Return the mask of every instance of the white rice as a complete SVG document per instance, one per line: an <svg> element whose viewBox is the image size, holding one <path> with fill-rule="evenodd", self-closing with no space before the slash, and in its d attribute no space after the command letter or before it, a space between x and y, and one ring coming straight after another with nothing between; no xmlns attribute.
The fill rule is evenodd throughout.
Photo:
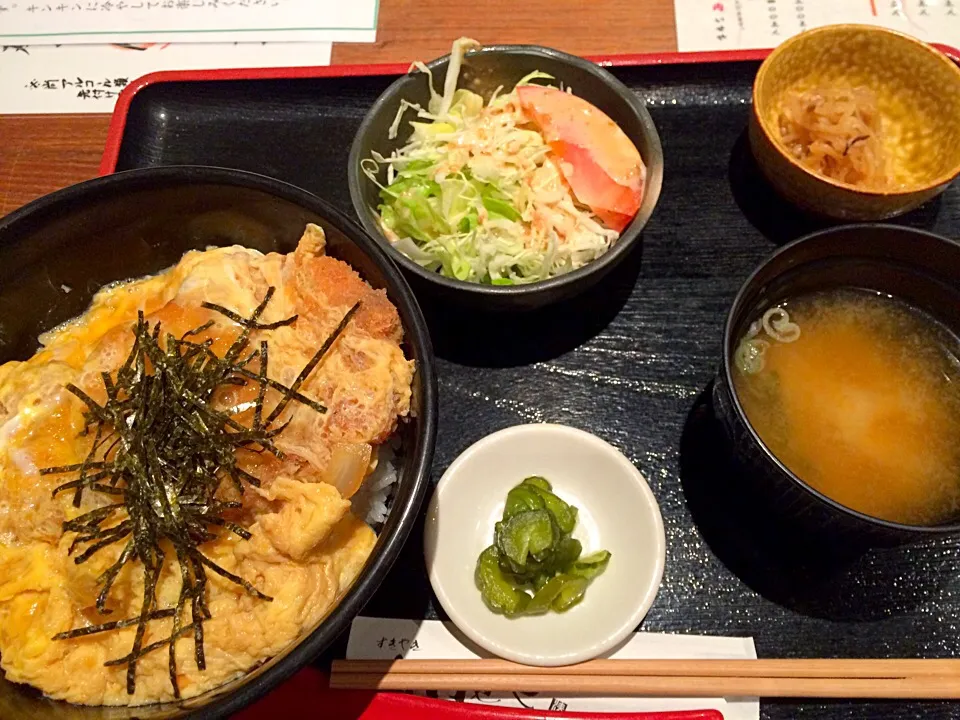
<svg viewBox="0 0 960 720"><path fill-rule="evenodd" d="M394 486L398 480L398 460L397 453L400 443L399 437L395 436L390 440L377 448L378 458L376 469L364 480L360 488L351 499L353 513L362 518L377 531L388 515L390 501L395 490Z"/></svg>

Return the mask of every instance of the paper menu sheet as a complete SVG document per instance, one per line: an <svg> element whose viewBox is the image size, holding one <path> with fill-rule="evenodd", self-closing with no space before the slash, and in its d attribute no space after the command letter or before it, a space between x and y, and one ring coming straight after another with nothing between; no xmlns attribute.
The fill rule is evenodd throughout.
<svg viewBox="0 0 960 720"><path fill-rule="evenodd" d="M218 43L135 46L95 45L75 46L5 46L0 49L0 113L112 113L117 96L129 82L148 73L164 70L304 66L330 65L331 43Z"/></svg>
<svg viewBox="0 0 960 720"><path fill-rule="evenodd" d="M473 659L483 656L483 651L475 647L452 624L435 621L408 620L356 617L352 624L348 642L347 659ZM539 693L494 693L475 691L464 693L431 693L431 696L469 703L495 704L502 707L525 707L552 711L562 710L582 712L645 712L712 709L720 710L726 720L759 720L759 701L751 698L606 698L590 696L574 696L554 697ZM710 659L756 659L756 652L752 638L736 638L648 633L635 633L628 642L609 657L639 659Z"/></svg>
<svg viewBox="0 0 960 720"><path fill-rule="evenodd" d="M375 40L379 0L190 0L0 0L0 43L19 44L77 44L100 43L272 41L349 41L371 42Z"/></svg>
<svg viewBox="0 0 960 720"><path fill-rule="evenodd" d="M804 30L828 24L849 23L873 24L904 32L926 41L954 46L960 45L960 0L674 0L679 51L693 51L771 48L777 46L787 38Z"/></svg>

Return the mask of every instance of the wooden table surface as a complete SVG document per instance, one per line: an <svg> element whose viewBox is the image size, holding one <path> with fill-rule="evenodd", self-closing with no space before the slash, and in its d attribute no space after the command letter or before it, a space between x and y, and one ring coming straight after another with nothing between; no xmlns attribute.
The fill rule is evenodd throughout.
<svg viewBox="0 0 960 720"><path fill-rule="evenodd" d="M673 0L526 0L491 0L481 3L471 0L381 0L377 43L373 44L335 44L331 62L341 64L426 60L447 53L452 39L465 34L485 43L536 43L583 55L618 53L664 52L677 50ZM42 195L96 175L106 136L110 115L0 115L0 217Z"/></svg>

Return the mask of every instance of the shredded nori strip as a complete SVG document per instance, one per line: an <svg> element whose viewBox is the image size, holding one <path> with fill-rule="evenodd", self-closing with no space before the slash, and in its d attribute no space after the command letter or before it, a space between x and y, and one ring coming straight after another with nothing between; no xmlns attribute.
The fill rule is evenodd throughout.
<svg viewBox="0 0 960 720"><path fill-rule="evenodd" d="M117 559L97 580L100 589L95 604L101 614L111 613L106 600L122 568L137 561L143 568L144 588L140 611L136 617L61 632L52 639L64 640L136 626L134 642L128 655L105 662L106 666L127 665L127 694L134 694L138 659L164 646L169 648L169 675L175 698L180 698L174 647L178 639L193 634L197 669L204 670L203 623L211 617L206 598L208 570L239 586L259 600L273 600L243 578L216 564L199 549L202 544L216 538L221 528L246 540L251 537L249 530L223 516L225 512L239 508L241 503L216 497L222 481L229 480L241 495L246 484L259 486L259 479L237 465L237 451L268 452L282 459L283 454L273 441L289 423L276 424L291 401L325 414L325 406L301 394L299 390L341 334L360 305L354 305L289 387L268 377L269 344L262 339L258 349L248 352L250 332L275 329L295 323L296 316L272 323L258 322L275 291L272 286L249 318L211 302L201 304L244 328L222 358L212 351L213 340L195 340L216 324L211 320L177 338L148 323L141 312L133 329L135 343L116 374L102 373L107 399L102 405L72 383L65 386L86 405L84 435L95 433L90 452L82 463L42 469L40 474L76 474L75 478L58 486L52 494L73 490L73 506L80 507L85 490L112 497L111 502L63 523L63 531L76 533L69 550L76 564L83 563L102 549L123 543ZM171 546L180 570L181 590L175 607L159 608L156 590ZM225 409L214 406L213 393L224 386L242 386L250 383L257 385L256 400ZM169 637L143 645L149 622L173 619ZM280 394L275 407L263 418L268 389ZM253 409L252 425L245 426L234 417ZM246 367L258 360L257 372Z"/></svg>

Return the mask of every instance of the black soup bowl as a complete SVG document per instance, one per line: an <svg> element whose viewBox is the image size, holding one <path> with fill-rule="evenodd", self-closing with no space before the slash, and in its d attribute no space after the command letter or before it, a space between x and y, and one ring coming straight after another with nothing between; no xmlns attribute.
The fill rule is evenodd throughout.
<svg viewBox="0 0 960 720"><path fill-rule="evenodd" d="M661 191L663 168L663 154L657 130L641 98L611 74L590 61L552 49L529 45L484 46L465 55L458 85L478 93L487 101L498 86L510 91L521 78L537 70L553 75L552 83L560 83L607 114L626 134L638 149L647 171L640 208L614 245L602 256L581 268L560 276L528 284L497 286L461 281L426 269L396 250L382 232L377 213L379 188L362 171L360 164L375 151L386 157L406 144L412 131L408 123L402 121L396 139L389 139L389 129L396 117L402 99L426 108L430 100L429 77L416 69L392 83L369 110L355 136L348 159L348 183L354 209L367 232L379 241L409 277L415 290L428 292L442 299L483 310L522 310L538 308L576 295L598 282L631 252L653 212ZM427 64L437 87L441 89L450 59L449 54ZM407 111L405 120L414 119L414 111ZM380 182L385 181L385 170L381 168Z"/></svg>
<svg viewBox="0 0 960 720"><path fill-rule="evenodd" d="M960 521L934 526L914 526L879 519L847 508L806 484L766 447L750 423L734 389L732 372L735 349L749 324L767 308L793 296L840 287L850 287L886 293L931 316L954 334L960 335L960 243L934 234L901 226L864 224L840 227L817 232L785 245L759 266L741 288L728 315L724 329L722 361L713 389L713 407L729 442L734 460L750 494L781 525L802 534L810 542L827 545L839 542L851 547L892 546L960 532Z"/></svg>
<svg viewBox="0 0 960 720"><path fill-rule="evenodd" d="M37 335L84 312L95 292L105 284L155 273L175 264L187 250L238 244L265 252L292 252L307 223L319 224L326 232L328 254L349 263L372 287L384 289L399 312L404 329L404 351L416 363L411 418L400 424L401 444L398 480L387 517L370 558L357 579L338 604L316 627L307 628L289 648L240 678L206 694L180 703L126 708L82 707L45 699L32 690L0 678L0 718L91 720L228 717L287 679L335 640L372 596L394 562L415 521L427 488L437 425L436 383L431 343L420 309L405 280L380 246L326 202L293 186L252 173L199 167L170 167L126 172L92 180L43 197L0 220L0 362L26 359L37 349Z"/></svg>

